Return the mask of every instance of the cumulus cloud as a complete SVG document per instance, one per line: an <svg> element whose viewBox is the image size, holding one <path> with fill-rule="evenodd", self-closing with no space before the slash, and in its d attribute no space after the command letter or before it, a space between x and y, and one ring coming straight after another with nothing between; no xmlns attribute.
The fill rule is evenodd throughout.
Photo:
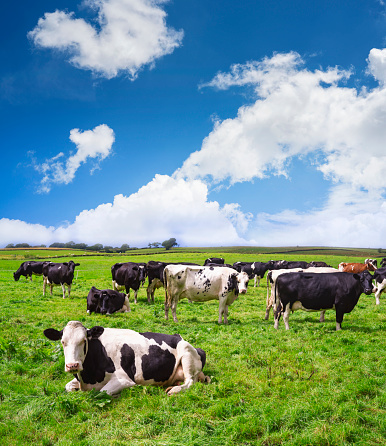
<svg viewBox="0 0 386 446"><path fill-rule="evenodd" d="M111 152L115 137L113 130L103 123L92 130L81 131L73 128L70 132L70 140L77 146L77 151L65 161L61 161L65 156L63 152L60 153L40 164L33 160L33 165L34 169L43 175L38 191L42 193L48 193L51 189L52 184L67 184L74 180L76 172L81 165L91 159L95 160L95 164L91 170L91 174L99 165L99 163L107 157Z"/></svg>
<svg viewBox="0 0 386 446"><path fill-rule="evenodd" d="M130 79L135 79L143 66L154 64L155 60L174 51L181 43L184 32L175 30L166 25L166 13L161 7L168 0L87 0L86 5L98 13L94 24L81 18L76 18L74 12L56 11L52 13L45 13L44 17L40 18L37 25L28 35L37 47L60 50L70 55L70 62L77 67L83 69L90 70L95 74L110 79L124 72Z"/></svg>
<svg viewBox="0 0 386 446"><path fill-rule="evenodd" d="M20 242L14 238L15 233L19 234L20 240L31 244L75 241L90 244L101 243L105 245L119 246L124 242L134 246L145 246L149 243L175 237L180 245L193 246L246 245L248 241L239 236L233 224L228 218L230 214L242 224L243 216L237 214L237 205L228 205L224 210L217 202L208 200L208 190L206 185L198 180L188 181L172 178L166 175L156 175L152 181L130 196L116 195L112 203L102 204L96 208L82 211L71 225L55 228L48 228L38 225L30 225L24 222L5 219L0 220L0 245ZM18 231L12 230L12 225L17 225Z"/></svg>
<svg viewBox="0 0 386 446"><path fill-rule="evenodd" d="M369 71L374 77L377 80L384 84L386 83L386 49L377 49L375 48L370 51L368 59L368 67Z"/></svg>

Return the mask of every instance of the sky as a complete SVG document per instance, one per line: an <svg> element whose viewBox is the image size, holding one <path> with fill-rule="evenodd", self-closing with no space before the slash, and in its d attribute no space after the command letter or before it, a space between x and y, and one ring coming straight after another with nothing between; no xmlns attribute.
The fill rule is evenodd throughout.
<svg viewBox="0 0 386 446"><path fill-rule="evenodd" d="M35 0L3 4L0 31L0 90L1 154L0 247L20 243L36 245L65 242L141 247L175 237L180 246L324 246L386 248L386 3L382 0L335 1L277 0L270 2L255 0L193 0Z"/></svg>

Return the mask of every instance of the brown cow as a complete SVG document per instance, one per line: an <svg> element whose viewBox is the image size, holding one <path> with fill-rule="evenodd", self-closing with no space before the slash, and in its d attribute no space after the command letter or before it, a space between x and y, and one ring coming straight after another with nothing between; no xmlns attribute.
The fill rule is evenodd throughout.
<svg viewBox="0 0 386 446"><path fill-rule="evenodd" d="M377 269L373 264L369 263L365 264L361 263L347 263L343 262L339 264L339 266L338 270L341 272L360 273L366 270L373 271Z"/></svg>

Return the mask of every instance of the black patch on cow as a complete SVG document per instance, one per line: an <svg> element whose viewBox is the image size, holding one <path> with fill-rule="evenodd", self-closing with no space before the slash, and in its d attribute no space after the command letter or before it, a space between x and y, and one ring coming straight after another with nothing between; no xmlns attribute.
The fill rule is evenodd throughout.
<svg viewBox="0 0 386 446"><path fill-rule="evenodd" d="M136 373L135 360L135 355L134 351L129 345L125 344L124 344L121 349L121 366L124 371L125 371L132 381L134 381L135 373Z"/></svg>
<svg viewBox="0 0 386 446"><path fill-rule="evenodd" d="M238 296L239 292L238 283L237 278L235 274L233 274L228 277L228 281L227 283L229 291L235 291L235 295Z"/></svg>
<svg viewBox="0 0 386 446"><path fill-rule="evenodd" d="M202 365L202 369L203 368L206 362L206 355L205 351L200 348L196 348L196 350L200 357Z"/></svg>
<svg viewBox="0 0 386 446"><path fill-rule="evenodd" d="M176 348L178 343L182 340L182 337L178 334L170 335L166 334L147 332L143 332L145 333L139 333L143 336L148 339L153 339L157 344L162 345L162 342L164 342L169 346L174 349Z"/></svg>
<svg viewBox="0 0 386 446"><path fill-rule="evenodd" d="M173 372L176 363L176 359L174 355L167 350L165 350L155 345L151 345L149 348L149 354L143 355L142 360L142 366L143 376L145 380L153 380L156 382L164 382L168 380L171 376Z"/></svg>
<svg viewBox="0 0 386 446"><path fill-rule="evenodd" d="M102 382L105 378L106 373L115 373L115 367L113 361L108 356L104 346L102 344L98 339L91 339L88 343L88 351L85 359L83 365L83 369L80 374L84 383L89 384L94 384Z"/></svg>

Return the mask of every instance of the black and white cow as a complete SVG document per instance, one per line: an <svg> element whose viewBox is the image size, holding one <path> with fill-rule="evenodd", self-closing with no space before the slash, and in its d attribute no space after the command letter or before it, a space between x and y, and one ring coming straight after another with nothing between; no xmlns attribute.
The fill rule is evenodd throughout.
<svg viewBox="0 0 386 446"><path fill-rule="evenodd" d="M98 313L110 315L116 312L126 312L130 311L129 301L126 295L115 290L108 289L100 290L93 286L90 290L87 297L87 314Z"/></svg>
<svg viewBox="0 0 386 446"><path fill-rule="evenodd" d="M337 272L335 273L311 273L304 271L278 275L276 280L275 291L275 327L277 330L281 313L283 313L283 318L286 329L290 329L288 321L290 312L301 309L307 311L324 311L328 309L335 309L336 313L336 330L340 330L344 314L349 313L353 310L358 301L361 294L364 293L368 295L374 291L371 274L366 270L359 274Z"/></svg>
<svg viewBox="0 0 386 446"><path fill-rule="evenodd" d="M381 268L386 267L386 256L384 259L383 257L380 263Z"/></svg>
<svg viewBox="0 0 386 446"><path fill-rule="evenodd" d="M68 297L70 297L70 293L73 279L74 275L75 267L81 265L78 263L74 263L71 259L71 261L62 263L58 263L46 262L43 266L43 296L45 295L46 289L46 284L50 285L51 296L53 291L53 286L58 285L62 285L63 294L63 298L65 298L65 285L68 289Z"/></svg>
<svg viewBox="0 0 386 446"><path fill-rule="evenodd" d="M125 289L127 298L128 300L130 296L130 289L134 289L134 300L137 304L137 297L138 291L141 285L146 279L146 267L142 265L132 262L127 262L123 263L118 263L114 264L111 268L113 289L118 291L124 289Z"/></svg>
<svg viewBox="0 0 386 446"><path fill-rule="evenodd" d="M25 276L27 281L29 276L31 281L32 281L32 275L42 276L43 272L43 267L45 263L50 263L48 262L26 261L21 264L17 271L13 273L14 281L18 281L21 275Z"/></svg>
<svg viewBox="0 0 386 446"><path fill-rule="evenodd" d="M377 269L377 259L372 259L368 258L367 260L366 258L364 263L372 266L374 268L370 269L372 271Z"/></svg>
<svg viewBox="0 0 386 446"><path fill-rule="evenodd" d="M258 280L258 287L260 284L260 279L263 278L266 272L269 268L268 263L258 262L244 262L238 261L233 264L233 268L235 268L239 272L243 271L247 273L250 279L254 278L254 286L255 288Z"/></svg>
<svg viewBox="0 0 386 446"><path fill-rule="evenodd" d="M308 267L331 267L331 265L328 265L326 262L322 261L311 261L310 263L309 261Z"/></svg>
<svg viewBox="0 0 386 446"><path fill-rule="evenodd" d="M228 306L232 304L240 294L246 294L249 279L248 274L244 272L239 273L231 268L220 268L204 266L174 265L167 265L164 270L164 282L166 291L165 296L165 318L168 319L169 308L171 307L174 322L177 322L176 309L179 299L187 298L191 301L203 302L211 300L219 300L219 314L218 323L221 324L223 317L225 325L228 321L227 319L228 313Z"/></svg>
<svg viewBox="0 0 386 446"><path fill-rule="evenodd" d="M386 267L385 267L377 269L374 273L373 278L375 281L377 285L377 289L375 293L376 302L376 306L380 304L380 296L386 287Z"/></svg>
<svg viewBox="0 0 386 446"><path fill-rule="evenodd" d="M204 262L204 266L207 266L209 263L224 264L225 262L223 258L211 257L213 258L207 258Z"/></svg>
<svg viewBox="0 0 386 446"><path fill-rule="evenodd" d="M169 396L188 389L196 382L210 382L210 378L204 375L202 371L206 360L206 354L202 349L196 348L184 340L179 334L172 335L146 332L140 333L127 329L115 329L98 326L88 329L78 321L70 321L61 331L51 328L44 330L44 335L49 339L55 341L61 340L65 357L65 372L71 373L75 376L65 387L67 391L80 390L85 391L94 389L112 394L120 393L123 389L139 385L152 385L169 387L166 391Z"/></svg>

